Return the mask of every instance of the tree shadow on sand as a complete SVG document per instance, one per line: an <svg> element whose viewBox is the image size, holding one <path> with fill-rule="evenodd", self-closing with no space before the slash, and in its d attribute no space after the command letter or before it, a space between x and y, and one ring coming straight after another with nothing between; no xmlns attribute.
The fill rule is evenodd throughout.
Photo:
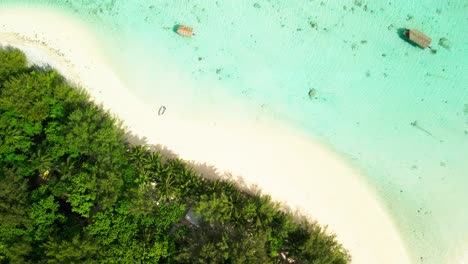
<svg viewBox="0 0 468 264"><path fill-rule="evenodd" d="M250 195L254 196L258 195L259 196L263 195L261 188L255 184L249 184L239 175L236 176L229 172L225 172L221 171L214 166L207 163L203 163L185 160L167 147L160 144L153 145L148 143L146 137L141 137L131 132L127 131L125 134L128 142L133 145L144 145L148 147L150 151L160 153L164 160L178 159L182 160L191 170L201 177L210 180L221 180L234 183L236 187ZM299 208L294 209L289 206L284 201L272 200L278 204L280 209L284 212L292 215L295 222L301 224L306 222L311 223L317 223L309 215Z"/></svg>
<svg viewBox="0 0 468 264"><path fill-rule="evenodd" d="M183 159L178 155L167 147L160 144L152 145L154 144L148 144L146 137L141 137L131 132L126 132L125 135L129 143L133 145L144 145L148 147L149 151L154 152L158 152L165 160L178 159L182 160L191 170L195 172L200 176L206 179L213 180L219 180L231 181L235 183L237 187L246 192L253 195L258 194L262 194L258 186L254 184L249 185L245 182L243 178L239 176L235 176L228 172L223 172L218 169L214 166L207 163L202 163Z"/></svg>

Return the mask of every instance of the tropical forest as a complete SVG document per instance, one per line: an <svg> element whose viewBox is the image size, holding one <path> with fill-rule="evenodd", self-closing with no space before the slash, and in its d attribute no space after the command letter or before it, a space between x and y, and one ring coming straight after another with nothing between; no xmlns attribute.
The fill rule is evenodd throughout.
<svg viewBox="0 0 468 264"><path fill-rule="evenodd" d="M229 179L210 179L202 175L181 159L163 155L147 146L130 143L122 123L109 112L93 102L83 88L74 86L52 68L30 65L23 51L4 46L0 51L0 263L294 263L339 264L349 263L351 258L332 233L312 220L296 216L266 195L256 192L248 192Z"/></svg>

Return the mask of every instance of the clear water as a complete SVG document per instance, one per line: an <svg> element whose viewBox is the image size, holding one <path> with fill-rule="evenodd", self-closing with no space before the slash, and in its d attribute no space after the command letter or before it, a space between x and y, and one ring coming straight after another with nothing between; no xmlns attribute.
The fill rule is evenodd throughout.
<svg viewBox="0 0 468 264"><path fill-rule="evenodd" d="M134 93L147 103L158 105L164 102L172 102L171 111L201 119L206 111L235 114L239 118L251 118L261 113L275 115L291 126L311 134L345 157L365 174L366 179L377 191L402 233L415 263L458 263L464 254L468 254L468 119L468 2L464 0L445 1L429 0L409 1L405 0L369 1L362 0L336 1L245 1L241 0L215 1L86 0L78 1L0 1L0 3L37 5L60 9L78 16L99 34L116 69L123 75ZM432 37L431 49L422 50L403 41L398 34L398 28L416 28ZM195 27L196 37L192 39L182 38L171 31L176 23ZM184 82L169 86L158 85L158 81L168 75L168 70ZM235 104L227 104L226 100L241 101L243 108ZM309 99L309 89L315 89L317 96Z"/></svg>

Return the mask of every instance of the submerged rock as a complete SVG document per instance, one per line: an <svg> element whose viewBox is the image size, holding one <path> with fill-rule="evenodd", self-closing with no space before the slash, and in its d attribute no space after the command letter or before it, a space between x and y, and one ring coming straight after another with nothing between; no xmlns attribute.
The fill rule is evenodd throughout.
<svg viewBox="0 0 468 264"><path fill-rule="evenodd" d="M441 38L440 37L438 44L440 46L448 50L449 50L451 45L450 44L450 43L447 38L443 38L445 37Z"/></svg>
<svg viewBox="0 0 468 264"><path fill-rule="evenodd" d="M318 25L317 22L313 21L309 21L309 24L312 29L316 29L317 30L318 29Z"/></svg>
<svg viewBox="0 0 468 264"><path fill-rule="evenodd" d="M312 99L316 97L317 96L317 92L316 89L312 88L310 88L308 94L310 99Z"/></svg>

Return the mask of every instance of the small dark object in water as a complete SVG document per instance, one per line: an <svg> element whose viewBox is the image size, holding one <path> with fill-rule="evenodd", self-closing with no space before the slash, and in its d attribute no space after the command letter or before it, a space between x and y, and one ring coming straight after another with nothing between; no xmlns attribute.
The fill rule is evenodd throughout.
<svg viewBox="0 0 468 264"><path fill-rule="evenodd" d="M308 94L310 99L315 98L317 96L317 92L316 89L312 88L308 90L310 91L309 92Z"/></svg>
<svg viewBox="0 0 468 264"><path fill-rule="evenodd" d="M440 46L448 50L450 49L450 44L448 40L449 39L442 37L444 38L440 38L438 44Z"/></svg>
<svg viewBox="0 0 468 264"><path fill-rule="evenodd" d="M160 116L164 114L166 109L166 107L165 106L161 106L158 111L158 115Z"/></svg>
<svg viewBox="0 0 468 264"><path fill-rule="evenodd" d="M410 41L424 49L425 48L427 48L430 44L432 40L430 38L419 31L415 29L405 29L403 33L404 36Z"/></svg>
<svg viewBox="0 0 468 264"><path fill-rule="evenodd" d="M313 21L310 21L309 23L310 27L314 29L314 28L317 29L318 29L317 23Z"/></svg>
<svg viewBox="0 0 468 264"><path fill-rule="evenodd" d="M414 121L410 123L411 125L412 126L413 126L429 135L430 136L434 137L433 136L432 133L423 128L418 125L417 121Z"/></svg>
<svg viewBox="0 0 468 264"><path fill-rule="evenodd" d="M354 5L361 7L362 5L362 1L358 0L354 0Z"/></svg>

